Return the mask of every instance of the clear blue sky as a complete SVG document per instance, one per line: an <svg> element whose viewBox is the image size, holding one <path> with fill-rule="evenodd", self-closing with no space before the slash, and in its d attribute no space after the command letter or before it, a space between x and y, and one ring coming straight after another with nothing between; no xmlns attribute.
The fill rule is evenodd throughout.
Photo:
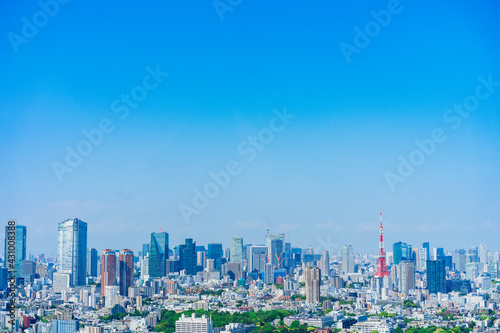
<svg viewBox="0 0 500 333"><path fill-rule="evenodd" d="M497 252L500 232L500 86L460 123L442 118L446 111L475 93L481 76L500 83L499 3L491 1L465 2L402 1L390 21L346 61L340 43L355 45L356 26L363 30L374 19L370 12L388 9L389 1L243 1L220 18L211 1L110 2L70 0L45 22L38 2L1 1L0 6L0 157L0 221L5 224L10 218L28 227L28 252L55 254L58 222L75 216L89 223L88 247L138 250L152 231L168 231L172 248L190 236L200 244L223 242L227 247L231 236L244 236L244 243L263 243L267 222L272 232L284 232L295 246L334 250L344 243L351 243L356 251L377 252L378 210L384 211L386 244L404 240L418 247L425 240L449 250L484 243ZM194 188L202 189L211 179L209 173L220 171L232 160L239 161L241 172L187 224L179 210L179 204L193 205ZM386 172L398 173L399 155L407 159L417 147L414 141L428 139L436 128L442 129L447 140L436 145L435 151L392 191L386 179ZM86 138L81 131L96 129L104 118L115 128L59 182L52 163L65 163L68 146L74 149ZM250 162L237 148L272 123L274 109L285 109L296 117ZM122 119L110 105L123 94L129 94L157 64L161 71L170 74ZM40 25L36 33L23 38L23 17L33 24L34 15Z"/></svg>

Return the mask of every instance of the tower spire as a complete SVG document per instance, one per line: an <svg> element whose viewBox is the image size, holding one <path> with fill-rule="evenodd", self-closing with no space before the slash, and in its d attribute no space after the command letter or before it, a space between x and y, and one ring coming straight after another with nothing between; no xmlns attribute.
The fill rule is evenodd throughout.
<svg viewBox="0 0 500 333"><path fill-rule="evenodd" d="M382 278L386 276L390 276L390 275L387 268L386 262L386 258L384 246L383 235L382 213L380 210L380 223L379 232L380 236L379 243L379 255L377 267L377 270L375 274L375 277Z"/></svg>

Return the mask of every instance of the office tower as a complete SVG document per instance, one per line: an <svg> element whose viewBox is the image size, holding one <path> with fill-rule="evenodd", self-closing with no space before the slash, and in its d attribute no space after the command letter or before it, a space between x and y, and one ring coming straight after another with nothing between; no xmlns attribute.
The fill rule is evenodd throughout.
<svg viewBox="0 0 500 333"><path fill-rule="evenodd" d="M247 252L248 250L247 259L247 266L248 266L247 270L249 273L255 271L259 272L263 270L264 266L267 261L266 253L267 251L267 247L265 246L249 246Z"/></svg>
<svg viewBox="0 0 500 333"><path fill-rule="evenodd" d="M197 258L195 250L196 244L192 239L185 239L185 244L179 246L180 258L180 269L185 270L187 275L196 275L197 271L197 267L196 262L197 262Z"/></svg>
<svg viewBox="0 0 500 333"><path fill-rule="evenodd" d="M470 260L466 262L479 262L478 247L474 246L470 248L468 252Z"/></svg>
<svg viewBox="0 0 500 333"><path fill-rule="evenodd" d="M355 269L354 264L354 254L353 250L352 245L344 245L342 252L342 271L347 274L350 273L354 273Z"/></svg>
<svg viewBox="0 0 500 333"><path fill-rule="evenodd" d="M101 260L101 296L105 296L105 286L115 286L116 282L115 280L116 276L116 257L114 251L110 249L106 249L102 251Z"/></svg>
<svg viewBox="0 0 500 333"><path fill-rule="evenodd" d="M402 244L403 244L400 240L399 242L393 243L393 261L394 265L398 265L401 262L402 258Z"/></svg>
<svg viewBox="0 0 500 333"><path fill-rule="evenodd" d="M281 256L284 250L285 236L284 234L269 234L268 232L266 239L266 243L268 258L270 263L275 267L277 267Z"/></svg>
<svg viewBox="0 0 500 333"><path fill-rule="evenodd" d="M124 296L128 296L128 288L132 286L134 269L133 263L134 255L132 251L128 249L120 250L120 267L119 274L120 278L119 283L120 295Z"/></svg>
<svg viewBox="0 0 500 333"><path fill-rule="evenodd" d="M489 264L489 269L491 277L492 280L496 280L499 279L499 262L497 261L491 261Z"/></svg>
<svg viewBox="0 0 500 333"><path fill-rule="evenodd" d="M306 300L307 302L311 303L315 303L320 301L320 283L321 279L320 274L320 269L317 267L307 267L304 272L305 276Z"/></svg>
<svg viewBox="0 0 500 333"><path fill-rule="evenodd" d="M114 301L113 300L115 296L119 295L119 287L117 286L106 286L105 289L104 293L105 301L105 307L108 308L112 307L114 305Z"/></svg>
<svg viewBox="0 0 500 333"><path fill-rule="evenodd" d="M430 246L429 242L423 242L422 244L422 248L426 249L426 250L427 258L426 256L425 261L430 260Z"/></svg>
<svg viewBox="0 0 500 333"><path fill-rule="evenodd" d="M428 255L427 248L420 248L418 252L419 254L418 266L417 266L419 271L423 272L426 271L426 266Z"/></svg>
<svg viewBox="0 0 500 333"><path fill-rule="evenodd" d="M225 265L225 272L231 279L231 280L235 281L241 277L241 274L240 263L236 262L230 262L226 264Z"/></svg>
<svg viewBox="0 0 500 333"><path fill-rule="evenodd" d="M243 263L243 238L239 237L233 237L231 238L230 247L230 262L234 262Z"/></svg>
<svg viewBox="0 0 500 333"><path fill-rule="evenodd" d="M35 277L36 271L36 263L32 260L23 260L22 263L21 277L23 277L24 278L26 282L33 282Z"/></svg>
<svg viewBox="0 0 500 333"><path fill-rule="evenodd" d="M149 249L149 276L152 278L160 278L166 275L166 261L169 257L168 258L169 248L169 237L168 233L164 232L151 233L151 237Z"/></svg>
<svg viewBox="0 0 500 333"><path fill-rule="evenodd" d="M195 312L189 318L183 313L180 318L175 322L175 333L213 333L213 324L211 318L209 318L204 314L200 317L197 318Z"/></svg>
<svg viewBox="0 0 500 333"><path fill-rule="evenodd" d="M488 253L487 249L486 244L482 243L479 247L479 260L481 263L488 264Z"/></svg>
<svg viewBox="0 0 500 333"><path fill-rule="evenodd" d="M442 248L434 248L434 260L445 260L445 256L444 249Z"/></svg>
<svg viewBox="0 0 500 333"><path fill-rule="evenodd" d="M436 294L440 292L442 293L446 293L446 281L445 262L442 260L428 260L426 265L427 269L427 288L431 294Z"/></svg>
<svg viewBox="0 0 500 333"><path fill-rule="evenodd" d="M223 251L223 249L222 244L217 243L217 244L213 243L209 243L211 244L208 244L208 253L207 258L210 259L214 259L215 270L219 270L220 271L222 263Z"/></svg>
<svg viewBox="0 0 500 333"><path fill-rule="evenodd" d="M87 272L88 276L93 277L97 277L97 267L98 257L98 253L96 249L93 248L88 250L87 259Z"/></svg>
<svg viewBox="0 0 500 333"><path fill-rule="evenodd" d="M321 267L320 265L321 273L322 277L328 277L330 272L330 266L329 252L327 251L323 251L321 257Z"/></svg>
<svg viewBox="0 0 500 333"><path fill-rule="evenodd" d="M147 242L146 244L142 244L142 256L143 258L147 256L149 253L150 246Z"/></svg>
<svg viewBox="0 0 500 333"><path fill-rule="evenodd" d="M10 269L12 264L14 269L16 278L21 276L22 268L22 261L26 259L26 247L27 227L20 225L14 226L7 226L5 227L4 268ZM9 246L12 252L13 249L15 254L14 262L12 262L12 257L9 258ZM9 243L9 237L15 237L14 239L10 238L10 246ZM11 228L9 231L9 227Z"/></svg>
<svg viewBox="0 0 500 333"><path fill-rule="evenodd" d="M149 278L149 253L146 257L145 256L141 262L141 279L143 279L144 280Z"/></svg>
<svg viewBox="0 0 500 333"><path fill-rule="evenodd" d="M455 267L455 271L464 272L466 271L466 253L465 249L458 249L454 251L453 262Z"/></svg>
<svg viewBox="0 0 500 333"><path fill-rule="evenodd" d="M79 321L77 320L53 320L52 323L52 333L74 333L78 332L79 328Z"/></svg>
<svg viewBox="0 0 500 333"><path fill-rule="evenodd" d="M213 259L207 259L206 262L207 263L206 266L206 271L211 272L213 272L215 269L215 260Z"/></svg>
<svg viewBox="0 0 500 333"><path fill-rule="evenodd" d="M477 278L479 274L479 270L478 263L476 262L470 262L466 264L466 275L467 279L472 280L473 280Z"/></svg>
<svg viewBox="0 0 500 333"><path fill-rule="evenodd" d="M270 263L266 263L264 266L263 278L263 282L266 284L273 284L274 282L274 266Z"/></svg>
<svg viewBox="0 0 500 333"><path fill-rule="evenodd" d="M76 218L74 219L69 219L58 224L58 234L57 271L60 273L64 273L71 274L71 286L78 286L86 284L87 253L87 223L86 223Z"/></svg>
<svg viewBox="0 0 500 333"><path fill-rule="evenodd" d="M410 290L415 289L415 264L411 261L402 261L399 265L399 291L403 293L408 294Z"/></svg>
<svg viewBox="0 0 500 333"><path fill-rule="evenodd" d="M202 251L198 251L197 254L197 266L202 267L204 269L206 266L206 252Z"/></svg>

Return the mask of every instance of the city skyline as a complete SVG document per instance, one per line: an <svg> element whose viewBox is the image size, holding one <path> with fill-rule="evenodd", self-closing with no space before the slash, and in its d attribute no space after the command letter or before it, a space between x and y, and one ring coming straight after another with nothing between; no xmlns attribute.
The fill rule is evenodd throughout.
<svg viewBox="0 0 500 333"><path fill-rule="evenodd" d="M25 22L44 9L36 2L24 4L8 1L0 3L1 20L0 63L0 152L6 162L0 166L0 182L7 190L0 194L0 219L28 226L31 252L51 251L45 245L56 243L53 224L76 216L89 223L89 245L136 249L151 231L175 230L174 244L190 237L204 244L217 237L225 241L238 234L257 244L268 224L273 233L283 233L300 246L343 243L344 235L355 234L351 242L355 248L370 252L375 211L385 211L386 241L404 240L413 244L426 240L436 244L443 233L442 247L455 248L462 244L494 243L500 232L500 172L499 132L500 79L498 3L432 3L403 1L380 33L364 39L359 32L376 23L376 16L387 9L388 1L357 3L343 1L308 6L291 5L244 3L225 13L223 21L210 2L192 6L181 2L153 4L126 3L118 16L114 5L101 3L98 11L91 2L73 2L60 6L57 13L26 42L16 45L11 36L23 36Z"/></svg>

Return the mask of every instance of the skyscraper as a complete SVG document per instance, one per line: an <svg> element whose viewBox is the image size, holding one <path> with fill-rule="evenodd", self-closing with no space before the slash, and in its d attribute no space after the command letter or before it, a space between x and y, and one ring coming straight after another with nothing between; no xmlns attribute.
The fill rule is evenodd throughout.
<svg viewBox="0 0 500 333"><path fill-rule="evenodd" d="M197 271L197 266L196 243L190 238L185 240L185 244L179 246L180 256L180 262L181 270L185 270L187 275L196 275Z"/></svg>
<svg viewBox="0 0 500 333"><path fill-rule="evenodd" d="M393 243L393 261L394 265L398 265L402 259L402 243L400 240L399 242Z"/></svg>
<svg viewBox="0 0 500 333"><path fill-rule="evenodd" d="M119 283L120 291L120 295L124 296L128 296L128 288L132 286L133 280L133 275L134 271L133 262L134 256L132 251L128 249L120 250L120 278Z"/></svg>
<svg viewBox="0 0 500 333"><path fill-rule="evenodd" d="M465 272L466 270L466 253L465 249L458 249L454 251L453 262L455 266L455 271Z"/></svg>
<svg viewBox="0 0 500 333"><path fill-rule="evenodd" d="M321 273L322 277L328 277L330 272L330 267L329 265L330 261L329 256L329 252L327 251L323 251L321 257L321 266L320 264Z"/></svg>
<svg viewBox="0 0 500 333"><path fill-rule="evenodd" d="M479 247L479 260L481 263L488 264L488 253L487 249L486 244L482 243Z"/></svg>
<svg viewBox="0 0 500 333"><path fill-rule="evenodd" d="M418 270L423 272L426 271L426 266L428 255L428 249L423 247L424 248L417 249L419 250L418 265Z"/></svg>
<svg viewBox="0 0 500 333"><path fill-rule="evenodd" d="M98 253L96 249L93 248L88 250L87 259L87 272L88 276L93 277L97 277L97 267L98 257Z"/></svg>
<svg viewBox="0 0 500 333"><path fill-rule="evenodd" d="M342 271L345 273L354 273L355 269L354 264L354 255L352 245L344 245L342 252Z"/></svg>
<svg viewBox="0 0 500 333"><path fill-rule="evenodd" d="M268 232L266 239L267 253L269 260L269 262L273 264L274 267L277 267L278 263L278 261L284 250L285 236L284 234L269 234Z"/></svg>
<svg viewBox="0 0 500 333"><path fill-rule="evenodd" d="M166 260L170 257L168 256L169 250L169 237L168 233L164 232L158 232L156 233L151 233L151 239L149 249L149 261L148 265L149 269L149 276L152 278L160 278L166 275Z"/></svg>
<svg viewBox="0 0 500 333"><path fill-rule="evenodd" d="M429 242L423 242L422 244L422 248L426 249L427 257L426 256L425 261L430 260L430 246Z"/></svg>
<svg viewBox="0 0 500 333"><path fill-rule="evenodd" d="M267 262L266 257L267 247L265 246L249 246L248 249L248 262L247 266L248 266L247 270L249 273L255 271L259 272L263 270L264 268L265 263Z"/></svg>
<svg viewBox="0 0 500 333"><path fill-rule="evenodd" d="M399 275L398 273L399 281L399 291L403 293L408 294L410 290L415 289L415 264L411 261L402 261L399 265Z"/></svg>
<svg viewBox="0 0 500 333"><path fill-rule="evenodd" d="M106 249L102 251L101 260L101 296L105 296L105 286L115 286L116 284L115 277L116 279L116 256L114 251L110 249Z"/></svg>
<svg viewBox="0 0 500 333"><path fill-rule="evenodd" d="M4 268L9 268L10 264L8 256L9 242L8 238L14 236L13 231L15 232L15 241L14 250L15 254L14 265L15 274L16 278L21 277L22 271L22 261L26 259L26 244L27 230L25 226L20 225L16 225L14 230L9 230L9 226L5 226L5 231L4 264Z"/></svg>
<svg viewBox="0 0 500 333"><path fill-rule="evenodd" d="M58 224L58 239L57 262L57 272L62 273L71 274L71 285L73 286L86 285L87 251L87 223L86 223L76 218L74 219L69 219Z"/></svg>
<svg viewBox="0 0 500 333"><path fill-rule="evenodd" d="M427 260L427 288L431 294L436 294L439 292L446 293L446 281L445 262L442 260Z"/></svg>
<svg viewBox="0 0 500 333"><path fill-rule="evenodd" d="M320 301L320 283L321 279L320 274L320 269L317 267L307 267L304 272L305 276L306 300L307 302L311 303L315 303Z"/></svg>
<svg viewBox="0 0 500 333"><path fill-rule="evenodd" d="M222 244L218 243L211 243L209 244L208 245L208 254L207 258L210 259L214 259L214 267L215 269L221 271L223 253L223 249Z"/></svg>
<svg viewBox="0 0 500 333"><path fill-rule="evenodd" d="M243 263L243 238L239 237L233 237L231 238L230 247L230 262L237 262L241 264Z"/></svg>

